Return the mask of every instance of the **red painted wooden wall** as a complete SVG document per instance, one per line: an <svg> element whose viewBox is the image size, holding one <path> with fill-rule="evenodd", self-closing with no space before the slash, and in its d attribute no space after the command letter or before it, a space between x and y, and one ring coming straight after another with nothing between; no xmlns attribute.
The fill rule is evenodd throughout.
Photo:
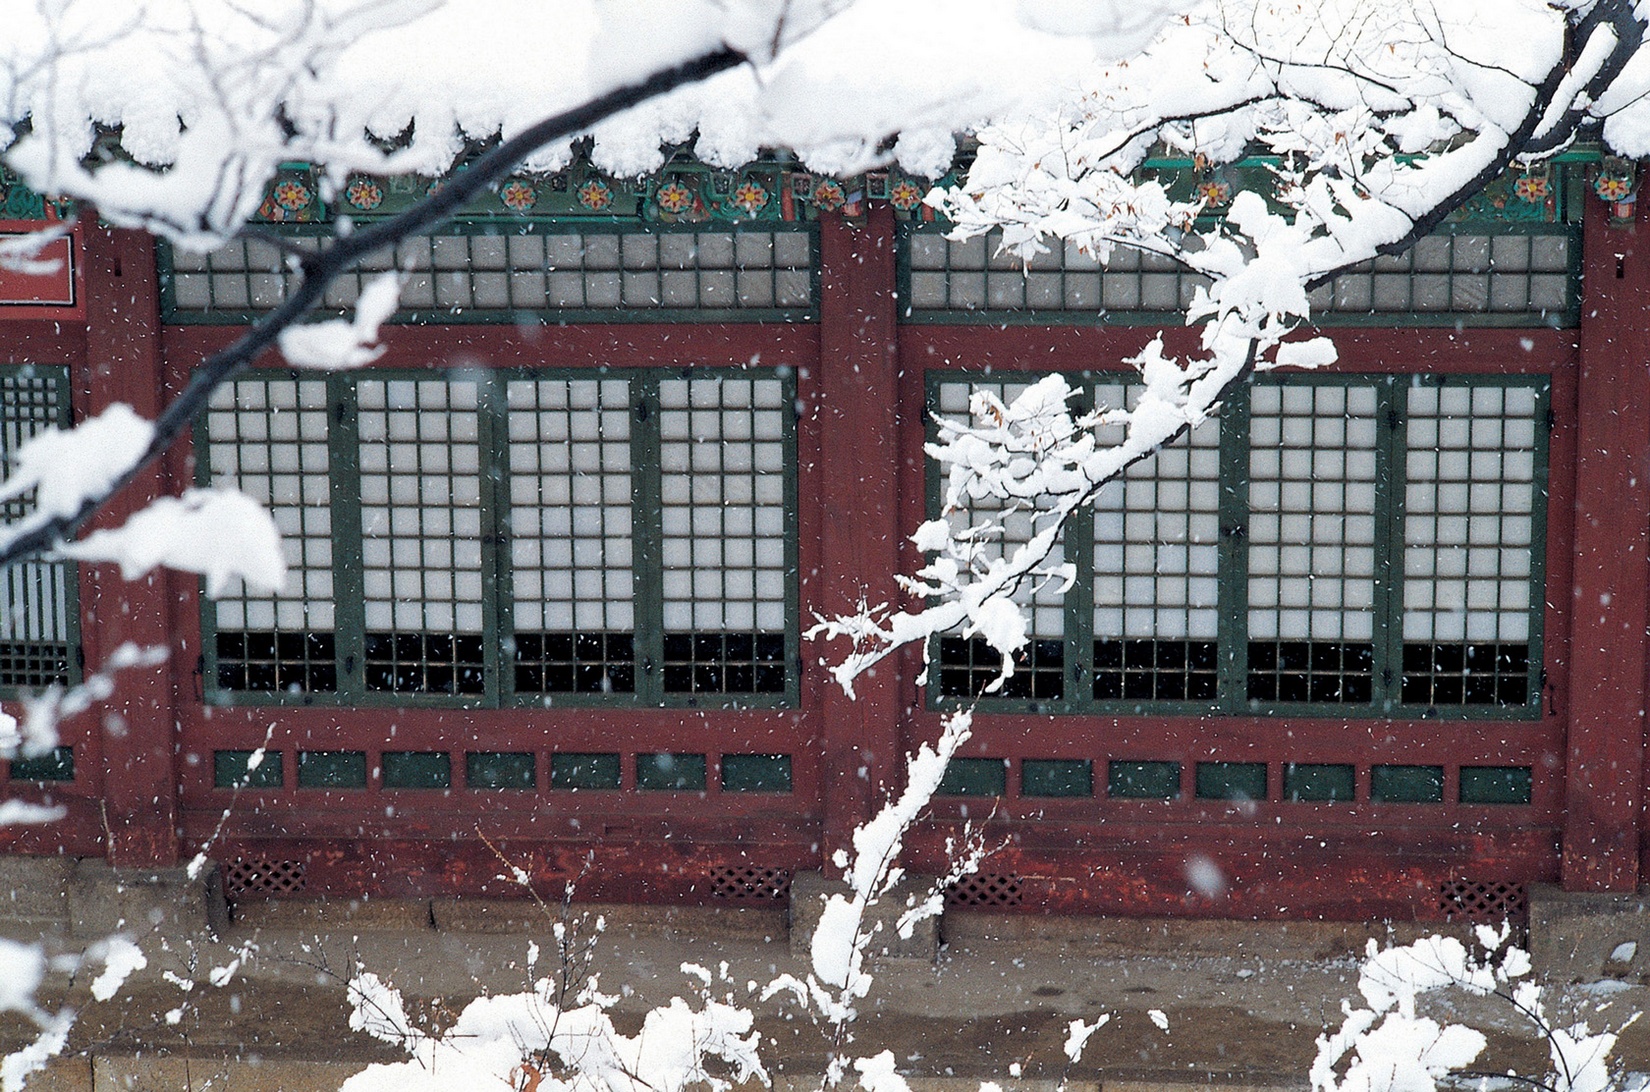
<svg viewBox="0 0 1650 1092"><path fill-rule="evenodd" d="M807 647L798 709L741 711L340 709L320 706L211 707L202 700L198 587L193 579L159 573L129 584L107 566L82 566L83 643L89 672L126 641L170 649L165 665L122 673L113 697L63 726L77 753L77 780L45 791L14 784L12 794L66 804L62 823L0 831L12 852L103 855L118 865L171 865L209 841L215 859L278 870L305 893L508 893L493 846L549 886L578 877L581 897L662 900L771 898L794 871L820 868L900 778L901 753L938 734L938 719L916 687L917 655L893 659L848 701L818 666L829 646ZM1450 911L1450 890L1560 880L1572 890L1631 891L1647 873L1645 727L1650 491L1650 252L1636 242L1650 222L1613 230L1589 203L1580 330L1364 329L1337 332L1343 372L1533 372L1553 379L1544 665L1548 681L1540 719L1494 721L980 714L966 755L1266 761L1276 781L1283 762L1461 762L1493 737L1497 760L1542 770L1529 806L1425 806L1226 802L1074 799L941 799L907 844L909 867L943 871L947 841L972 821L997 849L968 901L1051 911L1274 917L1438 917ZM898 597L890 575L917 562L904 536L925 517L924 376L928 370L989 367L995 372L1114 370L1153 333L1142 328L906 325L899 322L892 212L874 205L862 222L822 221L820 321L810 324L393 327L379 367L420 367L461 356L481 367L761 363L795 368L799 401L800 595L804 618ZM396 747L607 749L617 739L644 750L784 751L795 755L794 791L789 796L639 792L524 793L502 807L469 791L216 790L210 761L214 748L382 748L393 731ZM152 242L133 232L94 230L81 235L84 315L5 320L0 360L69 365L77 417L122 400L152 415L205 352L235 336L233 327L161 326ZM184 446L123 493L105 523L193 480L192 453ZM1189 882L1187 865L1202 856L1228 880L1223 895ZM1191 333L1169 331L1170 351L1192 347ZM758 875L749 892L727 878Z"/></svg>

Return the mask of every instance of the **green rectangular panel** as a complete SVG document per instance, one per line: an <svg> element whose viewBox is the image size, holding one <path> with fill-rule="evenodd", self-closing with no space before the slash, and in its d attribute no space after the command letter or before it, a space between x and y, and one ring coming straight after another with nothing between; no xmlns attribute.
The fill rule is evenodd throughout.
<svg viewBox="0 0 1650 1092"><path fill-rule="evenodd" d="M1425 765L1379 765L1372 768L1370 798L1372 802L1402 803L1441 803L1443 799L1444 771L1443 766Z"/></svg>
<svg viewBox="0 0 1650 1092"><path fill-rule="evenodd" d="M1112 761L1108 763L1108 795L1113 798L1126 799L1157 799L1170 800L1179 798L1181 791L1181 767L1179 763L1167 761Z"/></svg>
<svg viewBox="0 0 1650 1092"><path fill-rule="evenodd" d="M1243 801L1248 800L1263 800L1267 798L1267 772L1265 763L1201 762L1195 765L1196 798L1205 799Z"/></svg>
<svg viewBox="0 0 1650 1092"><path fill-rule="evenodd" d="M214 786L220 788L280 788L284 783L283 755L278 751L266 751L255 767L251 765L252 756L257 752L244 750L220 750L214 752Z"/></svg>
<svg viewBox="0 0 1650 1092"><path fill-rule="evenodd" d="M1348 802L1354 798L1355 788L1354 766L1347 764L1291 764L1285 766L1284 796L1286 800L1301 802L1317 801Z"/></svg>
<svg viewBox="0 0 1650 1092"><path fill-rule="evenodd" d="M445 752L409 752L384 752L382 756L383 784L385 788L424 789L443 789L451 787L451 757Z"/></svg>
<svg viewBox="0 0 1650 1092"><path fill-rule="evenodd" d="M1530 804L1532 792L1532 767L1484 767L1461 767L1459 801L1464 804Z"/></svg>
<svg viewBox="0 0 1650 1092"><path fill-rule="evenodd" d="M991 758L953 758L949 762L936 792L939 796L1002 796L1006 794L1006 760Z"/></svg>
<svg viewBox="0 0 1650 1092"><path fill-rule="evenodd" d="M366 754L362 751L300 751L298 757L298 786L305 788L365 788L367 784Z"/></svg>
<svg viewBox="0 0 1650 1092"><path fill-rule="evenodd" d="M536 783L536 765L534 753L526 752L469 752L465 754L466 786L473 789L500 789L533 790Z"/></svg>
<svg viewBox="0 0 1650 1092"><path fill-rule="evenodd" d="M555 753L551 760L550 784L552 789L576 790L581 789L618 789L621 784L620 754L614 753Z"/></svg>
<svg viewBox="0 0 1650 1092"><path fill-rule="evenodd" d="M706 756L702 754L662 753L641 753L636 756L638 789L672 791L703 791L707 784L707 767Z"/></svg>
<svg viewBox="0 0 1650 1092"><path fill-rule="evenodd" d="M766 792L787 793L792 791L792 760L790 755L736 754L724 754L721 760L721 786L724 792Z"/></svg>
<svg viewBox="0 0 1650 1092"><path fill-rule="evenodd" d="M1093 763L1089 760L1068 760L1024 759L1021 765L1021 795L1025 797L1087 797L1093 794Z"/></svg>
<svg viewBox="0 0 1650 1092"><path fill-rule="evenodd" d="M72 746L59 746L39 756L13 758L10 763L10 779L16 781L51 781L56 782L73 781L75 774L75 764Z"/></svg>

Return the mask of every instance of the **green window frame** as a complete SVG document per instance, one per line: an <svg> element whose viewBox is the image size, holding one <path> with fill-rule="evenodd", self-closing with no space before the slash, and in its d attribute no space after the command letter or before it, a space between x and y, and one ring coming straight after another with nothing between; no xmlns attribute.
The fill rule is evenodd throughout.
<svg viewBox="0 0 1650 1092"><path fill-rule="evenodd" d="M1233 393L1212 420L1130 470L1069 522L1055 548L1078 576L1068 593L1044 581L1017 593L1031 618L1030 643L1000 695L984 698L984 708L1110 713L1142 712L1535 719L1541 715L1546 496L1551 384L1546 376L1294 375L1261 376ZM968 698L997 676L998 657L982 640L948 636L931 648L929 699L938 706ZM1007 399L1036 380L936 372L927 384L930 416L956 416L972 390L988 389ZM1131 404L1140 389L1121 376L1071 376L1079 406ZM1004 518L1008 546L1030 536L1033 516L1022 510ZM958 525L1001 515L982 504L947 517ZM930 473L930 511L940 511L942 480ZM1120 426L1105 426L1102 443L1120 440Z"/></svg>
<svg viewBox="0 0 1650 1092"><path fill-rule="evenodd" d="M222 388L196 430L200 480L234 485L267 505L284 536L289 583L273 596L238 586L202 606L206 700L223 704L318 702L355 705L791 707L798 701L795 389L789 369L692 368L453 371L382 370L329 376L284 371L256 372Z"/></svg>
<svg viewBox="0 0 1650 1092"><path fill-rule="evenodd" d="M62 560L29 559L0 569L0 697L12 698L21 693L77 683L81 672L77 566ZM0 466L8 465L24 442L48 428L67 428L71 422L69 373L67 367L31 364L0 366ZM35 498L32 492L0 503L0 525L15 523L34 511Z"/></svg>
<svg viewBox="0 0 1650 1092"><path fill-rule="evenodd" d="M518 323L531 318L557 322L808 322L817 320L819 292L819 232L814 223L666 224L584 220L519 222L461 221L369 256L330 285L320 310L342 314L352 307L367 279L395 267L404 271L400 306L391 323ZM297 275L279 249L261 239L238 239L209 254L191 254L162 242L157 253L162 317L169 324L245 324L274 309L295 284ZM285 225L279 229L301 248L317 247L331 232L325 225Z"/></svg>

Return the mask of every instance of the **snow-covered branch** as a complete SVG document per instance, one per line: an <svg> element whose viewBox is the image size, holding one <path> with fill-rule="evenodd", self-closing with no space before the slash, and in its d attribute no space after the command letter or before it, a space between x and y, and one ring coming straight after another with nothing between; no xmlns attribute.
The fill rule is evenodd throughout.
<svg viewBox="0 0 1650 1092"><path fill-rule="evenodd" d="M1644 20L1627 0L1569 7L1525 0L1455 11L1420 0L1396 3L1349 0L1306 6L1254 0L1215 0L1170 27L1140 57L1096 70L1079 98L1060 112L1002 121L981 131L977 157L965 182L927 198L952 221L956 240L1000 231L1002 248L1029 262L1056 240L1106 260L1118 246L1165 256L1206 279L1188 310L1187 323L1201 324L1201 351L1183 360L1165 358L1159 341L1131 361L1145 387L1138 406L1075 418L1063 409L1070 393L1057 376L1035 384L1010 404L983 394L974 401L974 423L944 422L929 453L947 474L946 513L992 497L1005 515L1031 519L1036 532L1009 549L1001 522L936 519L912 536L930 560L902 585L927 604L912 611L877 604L851 616L820 620L809 635L852 641L833 675L850 694L856 677L896 650L950 632L981 638L1003 657L994 691L1014 672L1012 655L1028 642L1019 599L1033 583L1061 576L1047 564L1065 524L1111 480L1217 411L1227 392L1257 369L1322 366L1337 358L1329 339L1297 336L1312 320L1308 292L1366 261L1406 250L1516 161L1561 147L1598 114L1594 101L1633 80L1650 87L1640 55ZM1202 201L1176 201L1144 165L1149 152L1167 147L1214 166L1262 151L1273 166L1275 193L1239 192L1216 220ZM1122 426L1121 444L1101 444L1095 429Z"/></svg>
<svg viewBox="0 0 1650 1092"><path fill-rule="evenodd" d="M300 262L301 280L283 302L234 343L208 357L192 374L189 382L152 425L122 420L121 438L137 437L141 428L146 443L126 443L117 459L90 461L102 470L96 482L77 481L75 490L39 490L37 511L28 519L0 534L0 566L52 549L70 540L107 500L165 452L205 409L213 390L256 360L323 299L328 284L368 256L442 223L490 183L497 181L536 149L589 128L601 120L683 85L690 85L745 62L742 54L724 46L592 99L575 108L542 120L478 158L468 169L404 212L363 230L337 238ZM40 483L43 469L17 484L2 487L18 494ZM359 322L375 331L383 310L380 299L375 313ZM352 346L362 332L352 327Z"/></svg>

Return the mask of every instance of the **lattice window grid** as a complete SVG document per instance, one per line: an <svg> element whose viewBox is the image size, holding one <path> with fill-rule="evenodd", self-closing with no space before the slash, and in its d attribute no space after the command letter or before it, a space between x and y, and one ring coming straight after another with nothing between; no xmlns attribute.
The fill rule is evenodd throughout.
<svg viewBox="0 0 1650 1092"><path fill-rule="evenodd" d="M35 689L72 682L78 628L73 566L61 561L25 560L0 570L0 689L20 688ZM67 375L63 368L27 366L0 369L0 469L10 462L24 442L46 429L67 426ZM0 503L0 525L16 523L34 511L35 499L33 491Z"/></svg>
<svg viewBox="0 0 1650 1092"><path fill-rule="evenodd" d="M232 901L244 895L279 896L301 894L307 886L307 861L253 856L239 857L227 867L225 878L225 895Z"/></svg>
<svg viewBox="0 0 1650 1092"><path fill-rule="evenodd" d="M659 386L661 537L663 568L664 685L667 692L708 693L783 692L786 630L787 626L785 416L791 408L778 379L708 378L663 379Z"/></svg>
<svg viewBox="0 0 1650 1092"><path fill-rule="evenodd" d="M787 900L790 894L792 874L790 869L752 865L735 865L712 868L710 875L710 892L713 899L741 903L775 903Z"/></svg>
<svg viewBox="0 0 1650 1092"><path fill-rule="evenodd" d="M1035 580L1024 582L1012 597L1028 614L1031 643L1016 661L1016 673L1002 686L1001 697L1057 700L1064 695L1065 596L1060 580ZM996 496L969 497L967 507L944 514L957 535L995 523L1002 533L982 540L986 557L1001 558L1032 539L1044 527L1038 511ZM981 692L1001 673L1001 657L983 639L942 638L939 647L939 682L942 693L970 697ZM1009 405L1033 384L1029 382L973 380L940 382L935 393L936 408L941 417L983 425L983 420L972 417L971 400L975 392L987 393ZM1051 568L1065 563L1064 533L1057 538L1044 565Z"/></svg>
<svg viewBox="0 0 1650 1092"><path fill-rule="evenodd" d="M553 229L504 235L452 232L420 236L371 255L330 285L321 306L339 311L353 307L368 279L393 268L404 272L400 300L403 311L508 321L522 312L646 313L750 312L754 315L805 312L814 305L813 233L802 227L775 230L607 231ZM236 240L206 255L170 250L169 275L172 319L229 319L241 314L273 310L293 288L297 274L275 248L260 240ZM315 249L315 237L293 237L299 249Z"/></svg>
<svg viewBox="0 0 1650 1092"><path fill-rule="evenodd" d="M1538 452L1538 392L1528 387L1422 386L1407 391L1403 639L1404 701L1419 704L1522 704L1528 687L1531 593L1537 489L1535 471Z"/></svg>
<svg viewBox="0 0 1650 1092"><path fill-rule="evenodd" d="M1520 925L1528 920L1528 898L1526 885L1511 882L1461 879L1444 882L1440 885L1436 909L1448 919L1475 923L1496 924L1506 920Z"/></svg>
<svg viewBox="0 0 1650 1092"><path fill-rule="evenodd" d="M1327 384L1257 384L1251 392L1248 557L1249 696L1265 701L1369 701L1372 693L1376 577L1377 394L1374 387Z"/></svg>
<svg viewBox="0 0 1650 1092"><path fill-rule="evenodd" d="M517 690L597 693L634 690L634 574L633 570L631 384L627 379L545 379L513 379L507 383L511 571Z"/></svg>
<svg viewBox="0 0 1650 1092"><path fill-rule="evenodd" d="M431 379L364 379L358 382L362 565L366 636L365 659L368 689L424 692L479 693L483 687L482 480L480 470L478 392L475 382Z"/></svg>
<svg viewBox="0 0 1650 1092"><path fill-rule="evenodd" d="M1010 908L1021 906L1025 883L1022 877L999 874L974 873L960 878L947 889L945 899L947 908L967 907L974 908Z"/></svg>
<svg viewBox="0 0 1650 1092"><path fill-rule="evenodd" d="M1216 696L1220 493L1220 426L1212 418L1101 489L1093 509L1093 568L1094 698L1121 699L1211 700ZM1143 388L1109 382L1095 388L1096 406L1134 409ZM1109 424L1096 432L1101 445L1114 445L1123 441L1123 426Z"/></svg>
<svg viewBox="0 0 1650 1092"><path fill-rule="evenodd" d="M1183 311L1210 280L1183 268L1169 258L1118 246L1104 264L1074 243L1058 244L1027 261L1001 249L1002 232L995 231L966 240L948 240L939 229L909 231L905 238L911 313L931 317L952 313L1111 316L1123 323ZM1362 263L1316 290L1309 296L1314 317L1354 321L1363 316L1442 322L1452 315L1530 322L1570 321L1576 305L1571 268L1577 243L1570 227L1557 226L1544 230L1518 230L1502 233L1440 232L1420 240L1409 252Z"/></svg>
<svg viewBox="0 0 1650 1092"><path fill-rule="evenodd" d="M286 584L275 594L254 593L237 579L212 604L220 684L238 689L328 691L336 689L333 548L330 499L329 402L325 380L264 377L238 379L215 390L206 415L204 470L211 480L230 484L266 506L280 532L288 573Z"/></svg>

